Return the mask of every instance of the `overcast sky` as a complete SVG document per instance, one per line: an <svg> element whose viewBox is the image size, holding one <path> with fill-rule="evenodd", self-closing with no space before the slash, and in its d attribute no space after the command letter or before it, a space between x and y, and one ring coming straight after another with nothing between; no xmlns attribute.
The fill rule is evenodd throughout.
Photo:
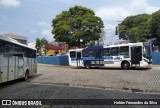
<svg viewBox="0 0 160 108"><path fill-rule="evenodd" d="M56 15L61 13L62 11L67 10L71 7L75 6L76 5L80 5L91 9L95 12L97 16L101 17L105 25L106 37L106 41L107 43L114 42L119 38L114 34L115 28L115 26L121 21L128 16L133 15L146 13L150 14L160 9L160 0L0 0L0 34L4 34L9 32L14 33L27 37L29 42L34 42L37 37L40 38L45 37L48 41L52 41L53 40L53 36L51 33L51 25L52 19L56 17Z"/></svg>

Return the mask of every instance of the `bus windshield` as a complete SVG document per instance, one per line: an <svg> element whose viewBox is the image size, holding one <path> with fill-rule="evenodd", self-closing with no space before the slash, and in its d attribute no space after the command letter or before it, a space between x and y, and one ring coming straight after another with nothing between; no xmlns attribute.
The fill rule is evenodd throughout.
<svg viewBox="0 0 160 108"><path fill-rule="evenodd" d="M152 59L151 58L150 45L150 43L148 41L147 43L143 43L144 48L143 51L143 56L148 59Z"/></svg>

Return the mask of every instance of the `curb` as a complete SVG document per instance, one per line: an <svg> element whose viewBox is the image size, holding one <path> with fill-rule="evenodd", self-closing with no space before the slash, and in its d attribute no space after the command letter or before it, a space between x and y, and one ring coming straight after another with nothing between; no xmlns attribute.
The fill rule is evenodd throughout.
<svg viewBox="0 0 160 108"><path fill-rule="evenodd" d="M42 66L55 67L68 68L75 68L73 66L69 66L57 65L47 64L43 64L37 63L37 65Z"/></svg>
<svg viewBox="0 0 160 108"><path fill-rule="evenodd" d="M146 66L146 68L160 68L160 65L149 65L151 66Z"/></svg>
<svg viewBox="0 0 160 108"><path fill-rule="evenodd" d="M135 93L150 94L155 94L160 95L160 91L148 90L144 90L133 88L127 88L126 90L126 87L121 88L111 87L98 86L90 85L85 85L77 84L63 83L44 83L32 82L32 84L36 84L49 85L60 86L73 87L88 88L99 89L104 90L119 91L131 93Z"/></svg>

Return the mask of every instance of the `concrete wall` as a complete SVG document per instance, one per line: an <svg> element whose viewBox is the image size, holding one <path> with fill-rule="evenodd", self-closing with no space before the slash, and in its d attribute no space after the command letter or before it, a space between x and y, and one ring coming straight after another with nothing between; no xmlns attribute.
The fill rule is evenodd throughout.
<svg viewBox="0 0 160 108"><path fill-rule="evenodd" d="M68 56L64 55L65 56L41 56L37 57L37 63L45 64L58 65L69 66Z"/></svg>

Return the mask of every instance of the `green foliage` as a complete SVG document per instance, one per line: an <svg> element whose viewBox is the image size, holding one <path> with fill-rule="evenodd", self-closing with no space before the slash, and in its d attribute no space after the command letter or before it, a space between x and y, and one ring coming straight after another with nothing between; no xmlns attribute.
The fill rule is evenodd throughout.
<svg viewBox="0 0 160 108"><path fill-rule="evenodd" d="M35 48L37 49L37 53L40 55L40 50L42 46L41 47L41 42L39 38L36 38L36 43Z"/></svg>
<svg viewBox="0 0 160 108"><path fill-rule="evenodd" d="M43 50L46 56L46 52L49 50L46 48L46 46L48 43L48 41L44 38L41 39L37 38L36 39L36 46L35 46L37 50L37 52L39 55L43 55L41 54L42 50Z"/></svg>
<svg viewBox="0 0 160 108"><path fill-rule="evenodd" d="M160 10L152 14L151 24L151 28L152 34L151 33L152 37L157 38L160 42Z"/></svg>
<svg viewBox="0 0 160 108"><path fill-rule="evenodd" d="M119 27L120 31L119 29L120 35L119 33L120 38L130 40L132 42L141 42L139 41L143 42L152 37L150 37L151 29L150 30L151 26L150 27L151 20L151 15L145 14L139 14L141 15L130 16L124 19L124 20L120 25L119 23Z"/></svg>
<svg viewBox="0 0 160 108"><path fill-rule="evenodd" d="M65 42L71 47L72 46L76 46L80 47L80 44L85 44L93 40L98 40L100 36L102 31L101 31L104 26L103 27L103 23L101 19L102 18L97 17L93 11L85 7L80 6L76 6L71 8L67 11L63 11L61 14L57 15L55 19L53 19L52 24L53 29L52 30L52 34L54 34L54 37L56 41Z"/></svg>
<svg viewBox="0 0 160 108"><path fill-rule="evenodd" d="M91 41L87 43L87 46L94 46L95 45L95 41Z"/></svg>

